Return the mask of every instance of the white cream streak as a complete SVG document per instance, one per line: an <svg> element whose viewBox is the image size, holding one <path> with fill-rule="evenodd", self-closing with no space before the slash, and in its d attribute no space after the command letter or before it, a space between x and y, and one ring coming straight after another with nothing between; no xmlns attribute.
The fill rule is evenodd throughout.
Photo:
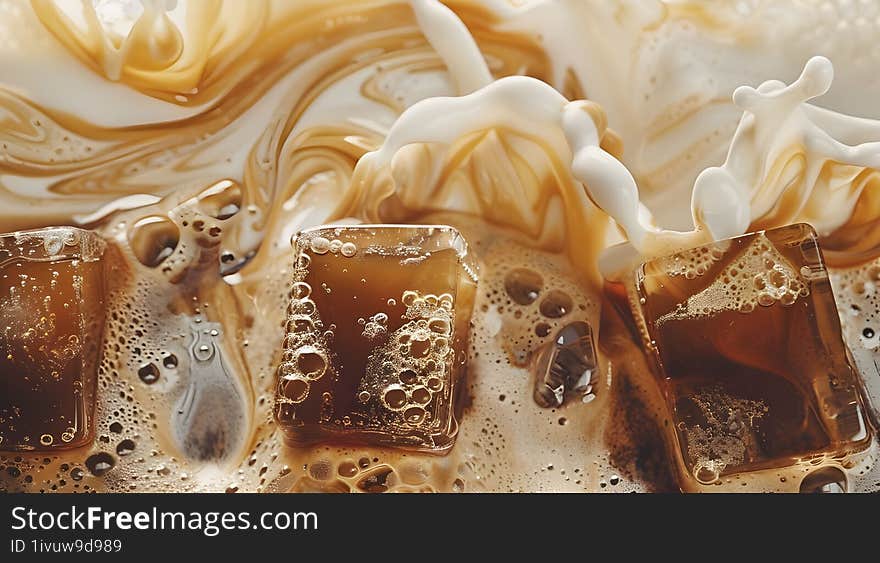
<svg viewBox="0 0 880 563"><path fill-rule="evenodd" d="M656 256L745 233L752 222L768 209L753 209L752 201L767 201L760 189L766 189L766 176L780 150L799 144L807 151L807 169L801 206L806 206L821 168L827 161L867 168L880 168L880 137L852 146L840 142L809 117L806 102L829 91L833 75L832 63L822 56L808 60L800 77L788 87L778 81L766 81L756 89L744 85L735 91L733 101L744 112L724 164L704 170L694 184L691 205L694 230L683 232L658 228L646 206L641 203L635 179L622 163L599 146L599 134L593 120L577 101L571 103L542 81L526 77L511 77L499 80L471 95L455 98L430 98L415 105L401 115L380 149L363 157L372 166L389 165L394 155L404 146L415 143L451 144L456 140L481 130L504 126L539 136L562 155L566 150L559 148L559 130L563 130L570 150L573 176L582 182L591 200L618 222L630 242L642 256ZM458 84L478 85L485 80L475 78L472 70L486 67L473 42L461 41L464 26L455 14L435 1L413 2L419 12L430 13L432 17L420 16L420 26L445 61ZM831 228L845 221L857 199L857 195L824 207L826 215L814 218L821 226ZM777 191L788 186L772 186ZM826 120L833 120L826 111Z"/></svg>
<svg viewBox="0 0 880 563"><path fill-rule="evenodd" d="M474 39L462 21L456 16L454 12L437 0L411 0L411 4L420 27L431 45L443 59L456 84L459 94L466 94L490 84L493 78Z"/></svg>

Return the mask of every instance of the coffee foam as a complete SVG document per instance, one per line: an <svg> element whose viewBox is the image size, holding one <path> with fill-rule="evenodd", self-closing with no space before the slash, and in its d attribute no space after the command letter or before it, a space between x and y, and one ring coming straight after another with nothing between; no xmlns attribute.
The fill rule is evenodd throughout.
<svg viewBox="0 0 880 563"><path fill-rule="evenodd" d="M0 107L10 119L0 136L1 214L7 230L59 222L98 228L119 255L99 384L98 439L89 450L46 458L2 453L2 486L10 490L354 490L634 490L670 488L669 478L640 471L632 461L638 436L651 436L664 419L645 370L602 309L596 260L606 241L607 209L647 253L659 253L743 227L743 214L733 214L735 229L713 221L713 200L726 184L700 171L725 159L736 183L727 191L755 224L767 226L808 218L829 233L848 221L874 179L877 122L851 118L785 97L783 112L761 112L787 89L775 82L731 104L734 86L778 77L790 80L821 38L825 54L848 61L827 101L833 108L869 115L880 86L865 69L877 66L872 33L832 32L807 8L794 7L781 18L773 5L748 4L746 15L728 5L646 2L623 12L581 2L431 2L286 2L226 3L211 18L199 17L199 3L180 2L168 13L158 1L115 15L87 5L84 14L47 0L26 4L0 0ZM427 216L459 227L484 266L471 336L470 398L456 446L448 456L436 459L374 448L285 448L270 415L292 275L289 237L302 228L330 221L427 221ZM588 321L604 347L593 402L541 410L531 400L530 354L574 317ZM242 428L206 450L185 441L197 429L170 415L199 379L192 375L203 345L226 378L207 393L231 413ZM795 491L806 468L841 460L816 460L787 472L785 483L759 476L736 476L734 487ZM506 289L511 272L537 272L543 282L535 302L518 304ZM875 488L873 452L845 469L860 491ZM718 225L681 239L667 231L694 227L687 197L697 181L697 224ZM571 313L549 318L540 308L552 294L548 312L571 304ZM143 46L152 36L161 38L154 59ZM651 441L657 467L666 463L660 446ZM98 470L101 454L112 456L112 470ZM197 424L225 428L226 416ZM840 20L860 29L856 15L841 14ZM830 206L814 205L829 193L836 197ZM750 140L749 127L764 133Z"/></svg>
<svg viewBox="0 0 880 563"><path fill-rule="evenodd" d="M752 243L738 254L727 266L720 270L708 286L699 292L690 296L673 310L657 318L656 322L658 326L665 322L716 315L723 311L736 311L747 313L760 306L767 307L779 302L784 306L792 306L798 298L809 296L809 286L801 279L801 275L764 235L758 235ZM660 266L672 261L671 275L683 275L689 279L706 274L706 260L723 256L724 252L720 249L702 247L662 259Z"/></svg>

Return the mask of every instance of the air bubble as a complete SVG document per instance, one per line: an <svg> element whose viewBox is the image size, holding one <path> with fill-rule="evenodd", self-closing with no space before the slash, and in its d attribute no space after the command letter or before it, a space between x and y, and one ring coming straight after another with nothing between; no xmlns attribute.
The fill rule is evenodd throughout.
<svg viewBox="0 0 880 563"><path fill-rule="evenodd" d="M160 378L160 369L153 363L149 363L141 366L138 371L138 375L141 381L149 385L155 383Z"/></svg>
<svg viewBox="0 0 880 563"><path fill-rule="evenodd" d="M310 297L312 290L311 286L304 282L295 282L292 288L289 296L293 299L301 300Z"/></svg>
<svg viewBox="0 0 880 563"><path fill-rule="evenodd" d="M541 314L549 318L559 318L564 316L573 309L573 300L568 294L558 290L553 290L544 297L539 306Z"/></svg>
<svg viewBox="0 0 880 563"><path fill-rule="evenodd" d="M136 445L134 441L130 439L124 439L117 445L116 450L117 454L122 457L129 455L134 452Z"/></svg>
<svg viewBox="0 0 880 563"><path fill-rule="evenodd" d="M388 482L394 475L393 471L390 467L384 466L372 470L368 475L364 477L357 483L357 487L364 492L373 493L381 493L388 490Z"/></svg>
<svg viewBox="0 0 880 563"><path fill-rule="evenodd" d="M311 477L319 481L328 480L332 477L332 472L333 468L331 463L327 460L321 460L311 464L309 467L309 473Z"/></svg>
<svg viewBox="0 0 880 563"><path fill-rule="evenodd" d="M695 467L693 473L696 480L701 484L708 485L717 482L720 477L720 473L715 467L715 463L710 461L704 464L700 464Z"/></svg>
<svg viewBox="0 0 880 563"><path fill-rule="evenodd" d="M309 382L307 380L300 378L292 378L284 380L282 384L282 394L293 403L299 403L305 400L309 394L310 386Z"/></svg>
<svg viewBox="0 0 880 563"><path fill-rule="evenodd" d="M325 373L327 366L327 362L323 355L313 348L308 347L300 350L297 360L297 367L308 379L315 380L321 378Z"/></svg>
<svg viewBox="0 0 880 563"><path fill-rule="evenodd" d="M170 369L175 369L178 365L178 359L175 354L170 354L165 356L162 361L165 368Z"/></svg>
<svg viewBox="0 0 880 563"><path fill-rule="evenodd" d="M409 424L413 425L417 425L424 421L426 415L426 411L420 407L414 406L406 409L403 414L405 421Z"/></svg>
<svg viewBox="0 0 880 563"><path fill-rule="evenodd" d="M410 385L415 383L418 379L418 375L414 370L407 369L400 372L399 377L400 381L405 384Z"/></svg>
<svg viewBox="0 0 880 563"><path fill-rule="evenodd" d="M770 272L769 277L769 282L777 288L782 288L788 285L788 280L784 273L775 269Z"/></svg>
<svg viewBox="0 0 880 563"><path fill-rule="evenodd" d="M100 477L109 472L115 465L115 459L109 454L105 452L100 452L90 456L86 459L85 464L89 471L95 476Z"/></svg>
<svg viewBox="0 0 880 563"><path fill-rule="evenodd" d="M310 242L310 248L313 253L318 254L324 254L330 250L330 241L323 237L314 237Z"/></svg>
<svg viewBox="0 0 880 563"><path fill-rule="evenodd" d="M44 248L46 252L49 256L53 256L59 253L62 249L64 244L63 240L61 236L56 234L51 234L44 237Z"/></svg>
<svg viewBox="0 0 880 563"><path fill-rule="evenodd" d="M347 478L351 478L357 475L359 471L358 467L352 460L347 460L340 463L337 469L337 473L341 476Z"/></svg>
<svg viewBox="0 0 880 563"><path fill-rule="evenodd" d="M436 377L432 377L427 380L427 386L431 391L436 392L442 389L443 385L442 379Z"/></svg>
<svg viewBox="0 0 880 563"><path fill-rule="evenodd" d="M308 270L311 263L311 259L308 255L304 253L300 253L296 261L296 268L299 270Z"/></svg>
<svg viewBox="0 0 880 563"><path fill-rule="evenodd" d="M343 256L348 257L353 257L357 252L357 246L351 242L347 242L341 245L340 251Z"/></svg>
<svg viewBox="0 0 880 563"><path fill-rule="evenodd" d="M418 387L413 389L411 393L412 400L416 403L421 405L425 405L429 403L431 398L431 394L426 387Z"/></svg>
<svg viewBox="0 0 880 563"><path fill-rule="evenodd" d="M311 318L307 316L297 316L288 321L286 327L286 331L289 333L296 334L307 333L313 331L315 327Z"/></svg>
<svg viewBox="0 0 880 563"><path fill-rule="evenodd" d="M523 305L529 305L538 299L540 292L543 287L543 279L541 275L532 270L524 268L517 268L508 273L505 277L504 282L504 286L507 293L514 302Z"/></svg>
<svg viewBox="0 0 880 563"><path fill-rule="evenodd" d="M383 396L383 400L387 407L392 410L400 410L406 405L407 399L405 391L399 387L390 386L385 392Z"/></svg>
<svg viewBox="0 0 880 563"><path fill-rule="evenodd" d="M313 314L316 310L316 305L312 300L308 299L302 300L295 300L291 302L291 312L297 315L305 316L309 316Z"/></svg>
<svg viewBox="0 0 880 563"><path fill-rule="evenodd" d="M826 467L812 472L805 477L802 482L799 489L801 493L845 493L847 490L847 481L846 476L843 471L836 467Z"/></svg>
<svg viewBox="0 0 880 563"><path fill-rule="evenodd" d="M417 358L421 358L427 356L430 351L430 341L425 339L421 340L412 340L410 347L410 353L413 357Z"/></svg>
<svg viewBox="0 0 880 563"><path fill-rule="evenodd" d="M445 319L441 318L434 318L429 321L428 328L433 332L437 334L446 335L451 334L451 325L449 321Z"/></svg>

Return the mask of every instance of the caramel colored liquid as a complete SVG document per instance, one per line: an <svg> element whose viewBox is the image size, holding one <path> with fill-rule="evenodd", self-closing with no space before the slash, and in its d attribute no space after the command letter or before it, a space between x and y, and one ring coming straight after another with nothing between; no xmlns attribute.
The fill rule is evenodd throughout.
<svg viewBox="0 0 880 563"><path fill-rule="evenodd" d="M638 297L656 363L656 371L671 415L675 436L686 471L704 485L728 474L790 465L805 457L824 454L839 455L867 446L868 437L854 375L849 363L830 286L812 230L801 224L757 234L748 235L645 264L639 273Z"/></svg>
<svg viewBox="0 0 880 563"><path fill-rule="evenodd" d="M103 276L100 262L85 262L74 258L56 261L35 262L17 259L4 267L0 279L0 349L0 377L4 384L4 392L0 398L0 443L4 449L37 450L74 448L90 443L94 434L93 424L97 348L100 342L103 293Z"/></svg>
<svg viewBox="0 0 880 563"><path fill-rule="evenodd" d="M351 443L378 443L429 450L446 450L452 445L457 429L453 402L464 360L467 324L473 302L472 284L463 268L461 250L449 244L460 237L451 229L388 226L324 229L301 236L298 244L300 267L290 311L292 319L285 349L285 363L281 369L279 419L287 428L289 441L297 445L325 439ZM322 247L332 239L336 245L335 252Z"/></svg>

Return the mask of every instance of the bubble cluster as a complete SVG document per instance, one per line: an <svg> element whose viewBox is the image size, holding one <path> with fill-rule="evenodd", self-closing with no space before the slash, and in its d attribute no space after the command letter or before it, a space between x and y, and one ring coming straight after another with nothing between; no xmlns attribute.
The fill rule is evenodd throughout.
<svg viewBox="0 0 880 563"><path fill-rule="evenodd" d="M405 317L410 320L390 334L386 342L374 349L368 360L366 377L361 380L358 392L359 398L364 398L364 408L374 411L374 417L385 424L410 426L431 425L439 408L451 400L450 379L455 353L451 343L454 299L451 294L435 295L422 295L415 291L407 291L399 298L406 307ZM377 412L377 407L384 409L385 413Z"/></svg>
<svg viewBox="0 0 880 563"><path fill-rule="evenodd" d="M285 326L282 360L279 369L279 392L278 399L280 417L292 417L293 414L288 405L300 404L308 398L312 382L320 379L332 369L330 353L319 312L314 302L311 298L312 288L305 280L310 262L307 252L300 252L297 257L294 272L294 282L289 294L290 299ZM313 251L319 254L326 250L323 237L318 237L309 242Z"/></svg>
<svg viewBox="0 0 880 563"><path fill-rule="evenodd" d="M767 414L768 408L761 402L733 397L720 388L712 388L692 395L690 399L699 409L705 421L704 425L697 424L685 427L683 422L679 430L686 434L688 454L693 463L693 477L703 485L713 484L719 480L727 465L738 466L746 462L746 453L751 446L755 421Z"/></svg>
<svg viewBox="0 0 880 563"><path fill-rule="evenodd" d="M717 273L709 285L702 290L688 297L671 312L661 316L656 321L658 325L673 320L711 316L723 311L751 312L757 306L767 307L779 302L782 306L790 306L800 297L809 296L809 284L804 278L804 273L796 270L765 236L758 234L746 248L730 260L728 264ZM668 259L658 264L658 268L668 263ZM679 272L679 268L672 271Z"/></svg>
<svg viewBox="0 0 880 563"><path fill-rule="evenodd" d="M335 254L340 254L345 257L354 257L357 253L358 249L355 243L349 241L345 243L338 239L328 239L322 236L311 236L305 243L312 252L319 255L325 254L329 252Z"/></svg>
<svg viewBox="0 0 880 563"><path fill-rule="evenodd" d="M384 313L380 312L374 315L364 322L364 329L362 333L363 337L371 340L374 339L381 339L387 337L387 329L388 315Z"/></svg>
<svg viewBox="0 0 880 563"><path fill-rule="evenodd" d="M605 481L607 490L626 491L639 489L638 483L621 477L621 471L612 467L600 420L609 416L608 380L603 376L596 382L597 398L589 407L578 402L562 408L541 408L533 401L534 377L532 362L534 352L552 338L562 327L578 320L585 320L598 327L599 295L577 279L568 262L560 256L535 250L529 242L500 236L497 231L468 223L456 216L456 225L466 237L471 248L477 248L480 262L480 286L471 328L468 373L469 395L473 403L465 414L456 445L449 457L456 456L456 476L451 483L452 492L493 491L604 491L599 482ZM572 305L562 317L554 318L541 314L541 303L556 290L569 297ZM536 334L536 327L546 327L546 337ZM608 485L608 479L617 474L616 485ZM451 221L448 217L435 217L438 222ZM529 452L524 457L515 452Z"/></svg>
<svg viewBox="0 0 880 563"><path fill-rule="evenodd" d="M478 307L481 313L489 316L489 328L497 334L495 341L507 350L510 358L515 365L524 366L528 363L534 351L546 344L559 329L572 321L584 319L598 311L597 301L582 298L583 290L567 276L558 274L559 265L547 255L520 247L515 251L506 245L498 245L484 256L484 269L491 275L481 277L480 292L485 298ZM521 257L513 252L521 252Z"/></svg>
<svg viewBox="0 0 880 563"><path fill-rule="evenodd" d="M730 241L719 241L709 245L687 250L668 256L659 258L655 260L659 268L670 276L682 276L688 279L692 279L706 274L712 266L724 257L730 246Z"/></svg>

